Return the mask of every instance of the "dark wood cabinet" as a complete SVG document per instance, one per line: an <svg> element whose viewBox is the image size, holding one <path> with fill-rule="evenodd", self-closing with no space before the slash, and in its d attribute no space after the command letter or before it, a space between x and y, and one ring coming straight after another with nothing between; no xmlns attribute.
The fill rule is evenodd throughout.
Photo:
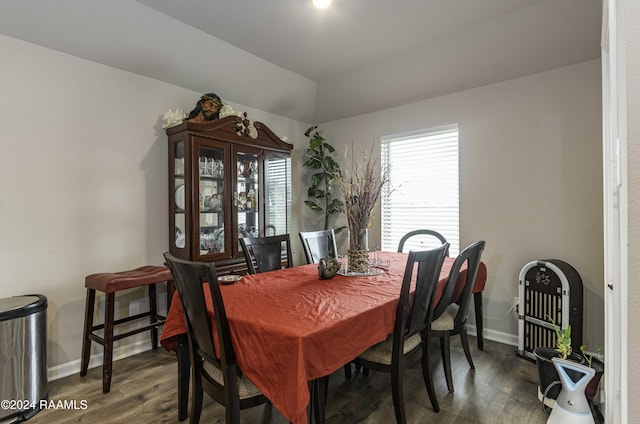
<svg viewBox="0 0 640 424"><path fill-rule="evenodd" d="M280 139L264 123L254 122L251 126L246 117L230 116L202 124L184 122L178 126L167 129L168 140L169 192L169 249L172 254L183 259L198 261L214 261L219 274L244 273L246 268L238 239L242 237L253 237L288 233L291 210L291 167L290 154L293 146Z"/></svg>

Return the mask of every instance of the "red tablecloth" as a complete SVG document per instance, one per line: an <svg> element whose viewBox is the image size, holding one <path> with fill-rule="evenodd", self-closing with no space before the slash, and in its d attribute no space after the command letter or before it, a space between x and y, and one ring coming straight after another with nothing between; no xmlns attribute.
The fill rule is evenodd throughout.
<svg viewBox="0 0 640 424"><path fill-rule="evenodd" d="M237 361L244 374L265 394L285 417L295 424L306 423L306 407L309 401L308 381L330 374L356 357L367 348L384 340L393 330L397 302L407 257L405 253L388 253L383 257L391 259L391 264L382 275L363 277L337 276L329 280L318 280L317 265L308 265L244 277L237 284L220 287L231 330ZM169 350L175 347L178 335L186 333L180 302L176 297L172 302L161 338L161 344ZM441 296L443 287L454 259L446 258L435 300ZM483 290L486 279L486 268L481 264L474 291Z"/></svg>

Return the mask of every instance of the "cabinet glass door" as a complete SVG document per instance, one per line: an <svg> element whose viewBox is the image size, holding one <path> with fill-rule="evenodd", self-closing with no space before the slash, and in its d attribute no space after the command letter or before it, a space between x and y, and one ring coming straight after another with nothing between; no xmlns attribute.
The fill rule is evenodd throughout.
<svg viewBox="0 0 640 424"><path fill-rule="evenodd" d="M198 194L197 215L199 219L199 245L200 255L219 254L228 251L225 242L225 172L225 153L223 149L200 146L198 161Z"/></svg>
<svg viewBox="0 0 640 424"><path fill-rule="evenodd" d="M234 205L237 212L238 237L244 237L251 238L259 236L260 220L259 207L260 203L259 182L259 158L258 154L242 152L237 152L235 162L236 168L236 185L234 195ZM237 249L241 250L239 244Z"/></svg>
<svg viewBox="0 0 640 424"><path fill-rule="evenodd" d="M175 247L181 249L185 248L186 240L186 231L187 229L185 225L186 203L185 180L185 155L184 142L180 141L174 144L173 159L174 157L173 183L174 203L174 216L175 234L174 243Z"/></svg>

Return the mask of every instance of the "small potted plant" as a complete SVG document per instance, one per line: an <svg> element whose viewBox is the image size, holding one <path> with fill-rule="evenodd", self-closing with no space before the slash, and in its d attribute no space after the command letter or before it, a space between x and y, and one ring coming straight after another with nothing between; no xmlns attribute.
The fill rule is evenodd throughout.
<svg viewBox="0 0 640 424"><path fill-rule="evenodd" d="M580 348L583 357L586 361L587 365L595 370L595 374L587 386L585 390L585 394L591 405L593 405L593 401L597 393L600 381L604 373L604 364L601 360L586 352L585 345L581 345Z"/></svg>
<svg viewBox="0 0 640 424"><path fill-rule="evenodd" d="M598 389L599 383L604 372L604 363L600 360L587 353L585 345L580 346L580 354L574 351L571 342L571 325L562 330L550 317L547 317L552 324L556 335L556 344L555 348L543 347L536 348L534 351L538 368L539 380L539 397L546 407L553 408L555 402L561 389L560 379L552 362L551 358L556 357L573 361L590 367L595 370L595 374L585 389L585 395L592 410L596 422L602 422L602 416L593 401Z"/></svg>
<svg viewBox="0 0 640 424"><path fill-rule="evenodd" d="M553 319L547 317L552 324L556 335L556 344L555 348L549 347L538 347L534 351L538 368L539 384L539 399L544 402L546 406L553 407L561 388L560 379L551 359L555 357L569 360L585 365L587 361L584 356L573 351L571 343L571 327L570 325L563 329L558 326Z"/></svg>

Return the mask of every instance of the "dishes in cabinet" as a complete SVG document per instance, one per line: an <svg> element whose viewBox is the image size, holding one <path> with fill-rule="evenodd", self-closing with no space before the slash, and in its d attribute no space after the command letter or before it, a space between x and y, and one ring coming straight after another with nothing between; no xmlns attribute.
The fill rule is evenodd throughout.
<svg viewBox="0 0 640 424"><path fill-rule="evenodd" d="M208 206L211 210L216 211L220 210L220 204L221 206L220 200L218 197L218 195L212 195L208 202Z"/></svg>
<svg viewBox="0 0 640 424"><path fill-rule="evenodd" d="M175 243L176 247L180 248L184 248L185 246L185 236L183 231L180 227L176 226Z"/></svg>
<svg viewBox="0 0 640 424"><path fill-rule="evenodd" d="M200 233L200 252L202 255L215 253L224 252L224 228L222 227L212 231L204 231Z"/></svg>
<svg viewBox="0 0 640 424"><path fill-rule="evenodd" d="M183 183L176 188L175 193L175 203L178 208L182 210L185 210L185 187Z"/></svg>

